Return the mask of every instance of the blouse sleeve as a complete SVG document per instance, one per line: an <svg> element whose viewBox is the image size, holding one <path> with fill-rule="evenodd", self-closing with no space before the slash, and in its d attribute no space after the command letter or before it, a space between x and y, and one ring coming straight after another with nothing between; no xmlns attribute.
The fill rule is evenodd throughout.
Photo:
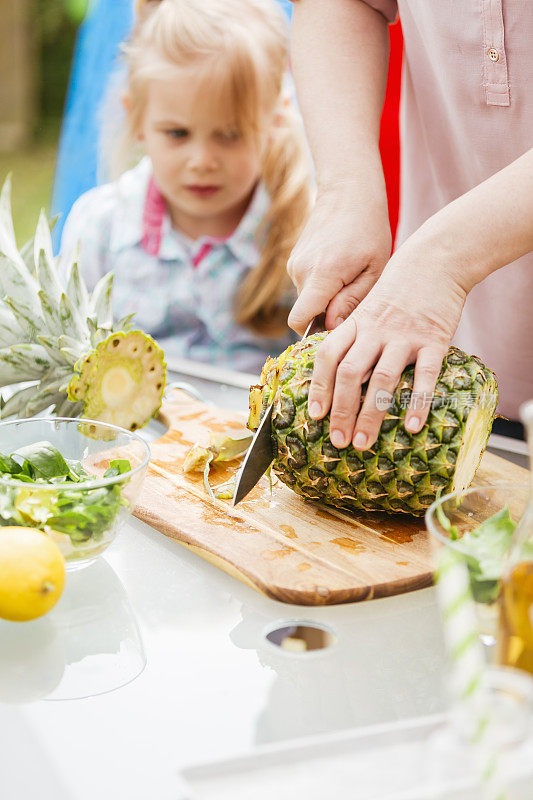
<svg viewBox="0 0 533 800"><path fill-rule="evenodd" d="M108 205L104 196L107 186L94 188L82 195L74 204L67 218L62 234L59 261L59 267L61 274L65 276L69 263L78 249L80 270L89 290L93 289L99 279L109 271L108 263L108 250L109 234L111 222Z"/></svg>
<svg viewBox="0 0 533 800"><path fill-rule="evenodd" d="M398 15L398 11L397 0L362 0L368 5L383 14L386 20L391 24L395 22ZM297 0L290 0L293 2L297 2Z"/></svg>
<svg viewBox="0 0 533 800"><path fill-rule="evenodd" d="M388 22L392 24L396 21L398 14L398 7L397 0L364 0L365 3L382 14Z"/></svg>

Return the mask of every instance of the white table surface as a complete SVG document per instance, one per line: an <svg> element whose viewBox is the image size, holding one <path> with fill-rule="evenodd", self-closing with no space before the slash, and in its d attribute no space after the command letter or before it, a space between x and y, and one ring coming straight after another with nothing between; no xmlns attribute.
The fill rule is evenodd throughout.
<svg viewBox="0 0 533 800"><path fill-rule="evenodd" d="M182 800L178 770L191 763L249 752L258 744L437 713L446 708L444 647L433 588L358 604L316 608L286 605L262 596L134 518L96 564L69 576L63 596L52 613L31 623L0 623L0 800L123 800ZM339 640L335 647L306 654L290 654L266 642L265 633L276 621L315 620L333 628ZM217 386L215 396L219 404L245 407L244 390ZM205 381L196 381L209 397Z"/></svg>

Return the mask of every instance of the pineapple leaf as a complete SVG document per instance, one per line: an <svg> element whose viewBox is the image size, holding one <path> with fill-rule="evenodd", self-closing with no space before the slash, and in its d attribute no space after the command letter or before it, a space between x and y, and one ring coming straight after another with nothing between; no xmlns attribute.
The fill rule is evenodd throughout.
<svg viewBox="0 0 533 800"><path fill-rule="evenodd" d="M22 304L10 297L4 297L4 304L10 309L24 337L33 340L38 329L36 322L40 322L41 316L38 312L34 313L24 304ZM1 263L0 270L1 272Z"/></svg>
<svg viewBox="0 0 533 800"><path fill-rule="evenodd" d="M92 335L91 341L93 348L96 348L99 344L107 339L110 334L110 331L102 328L99 328L93 336Z"/></svg>
<svg viewBox="0 0 533 800"><path fill-rule="evenodd" d="M45 324L46 330L49 333L56 336L60 336L63 332L61 325L59 314L59 307L58 303L55 303L48 293L43 290L39 290L39 297L41 308L41 314Z"/></svg>
<svg viewBox="0 0 533 800"><path fill-rule="evenodd" d="M77 356L76 361L85 354L86 350L85 343L80 342L80 340L74 338L67 335L63 335L59 337L58 342L60 349L67 349L73 352Z"/></svg>
<svg viewBox="0 0 533 800"><path fill-rule="evenodd" d="M39 314L38 284L21 260L22 267L0 253L0 293L11 299L24 313L26 317L31 318Z"/></svg>
<svg viewBox="0 0 533 800"><path fill-rule="evenodd" d="M11 213L11 176L9 175L5 181L0 196L0 295L7 295L16 302L21 310L28 311L30 316L38 313L37 284L27 267L17 248Z"/></svg>
<svg viewBox="0 0 533 800"><path fill-rule="evenodd" d="M6 401L4 401L0 412L0 419L6 419L10 416L21 415L27 404L34 396L39 385L32 384L31 386L23 388L17 391Z"/></svg>
<svg viewBox="0 0 533 800"><path fill-rule="evenodd" d="M14 262L20 267L26 267L18 251L15 236L12 218L11 205L11 174L7 175L0 194L0 252L8 259Z"/></svg>
<svg viewBox="0 0 533 800"><path fill-rule="evenodd" d="M71 363L70 359L66 358L58 347L57 339L51 336L41 335L36 336L38 341L45 349L52 360L59 365L64 366L65 362L70 365Z"/></svg>
<svg viewBox="0 0 533 800"><path fill-rule="evenodd" d="M56 416L63 417L74 418L78 416L82 413L84 406L83 402L73 402L68 399L63 397L62 401L57 403L56 404L53 411Z"/></svg>
<svg viewBox="0 0 533 800"><path fill-rule="evenodd" d="M20 250L20 255L24 262L29 272L33 275L35 274L35 259L34 255L35 243L35 236L33 236L24 244ZM49 220L48 221L48 226L51 234L60 216L56 215Z"/></svg>
<svg viewBox="0 0 533 800"><path fill-rule="evenodd" d="M64 392L46 390L42 390L27 404L24 410L24 417L30 417L54 405L61 401L64 397Z"/></svg>
<svg viewBox="0 0 533 800"><path fill-rule="evenodd" d="M109 331L99 328L96 321L96 318L91 316L87 318L86 322L90 337L91 346L95 348L109 335Z"/></svg>
<svg viewBox="0 0 533 800"><path fill-rule="evenodd" d="M132 325L132 321L135 316L135 312L128 315L119 320L113 327L113 332L124 331L130 330L133 326Z"/></svg>
<svg viewBox="0 0 533 800"><path fill-rule="evenodd" d="M65 361L72 367L74 367L81 357L78 352L70 348L66 347L61 347L60 351L63 356Z"/></svg>
<svg viewBox="0 0 533 800"><path fill-rule="evenodd" d="M60 318L63 331L66 335L71 336L78 341L82 341L86 338L87 330L83 323L78 311L68 296L64 292L61 296L59 307Z"/></svg>
<svg viewBox="0 0 533 800"><path fill-rule="evenodd" d="M15 320L13 313L7 308L3 308L0 304L0 347L5 347L22 340L21 331Z"/></svg>
<svg viewBox="0 0 533 800"><path fill-rule="evenodd" d="M53 364L49 370L42 376L39 388L43 387L44 384L54 384L54 389L57 381L58 387L67 377L71 378L71 370L69 366L65 364L58 366Z"/></svg>
<svg viewBox="0 0 533 800"><path fill-rule="evenodd" d="M67 273L66 293L79 313L82 319L86 318L89 302L89 297L85 282L81 279L77 258L70 263Z"/></svg>
<svg viewBox="0 0 533 800"><path fill-rule="evenodd" d="M22 247L20 251L20 255L26 267L30 273L34 276L35 269L34 252L34 245L35 237L33 237L25 243Z"/></svg>
<svg viewBox="0 0 533 800"><path fill-rule="evenodd" d="M53 255L51 238L48 223L44 212L42 209L39 219L34 241L34 256L37 279L41 288L58 303L62 290L57 269Z"/></svg>
<svg viewBox="0 0 533 800"><path fill-rule="evenodd" d="M41 345L30 343L16 344L8 348L0 349L0 386L4 386L22 381L39 379L52 367L47 352Z"/></svg>
<svg viewBox="0 0 533 800"><path fill-rule="evenodd" d="M92 293L90 305L91 315L95 315L97 327L111 330L113 321L112 308L113 273L109 273L98 281Z"/></svg>

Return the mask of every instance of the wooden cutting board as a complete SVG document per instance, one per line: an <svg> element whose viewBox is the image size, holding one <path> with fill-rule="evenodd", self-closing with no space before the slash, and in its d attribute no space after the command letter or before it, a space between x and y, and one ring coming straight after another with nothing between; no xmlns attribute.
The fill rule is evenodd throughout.
<svg viewBox="0 0 533 800"><path fill-rule="evenodd" d="M234 436L245 429L245 416L201 403L176 390L162 408L161 419L168 427L167 433L151 444L152 456L135 515L156 529L265 595L287 603L310 605L336 604L392 595L428 586L432 581L433 566L430 537L424 526L424 519L400 515L347 513L305 501L279 482L271 490L266 476L235 509L226 501L218 500L215 507L204 489L202 475L183 473L182 465L185 455L194 443L208 444L209 432L226 432ZM473 485L506 481L524 483L529 479L527 470L486 452ZM212 469L212 486L225 481L239 468L237 462Z"/></svg>

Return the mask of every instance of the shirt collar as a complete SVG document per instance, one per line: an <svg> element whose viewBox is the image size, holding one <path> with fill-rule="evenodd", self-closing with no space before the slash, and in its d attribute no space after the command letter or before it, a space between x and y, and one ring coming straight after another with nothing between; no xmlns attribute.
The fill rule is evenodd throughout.
<svg viewBox="0 0 533 800"><path fill-rule="evenodd" d="M143 234L143 218L146 195L152 176L151 164L148 157L144 157L137 166L122 175L116 183L119 200L118 206L119 210L112 224L109 248L113 253L140 244ZM267 213L270 201L267 191L263 183L259 182L254 192L248 208L236 229L223 243L241 263L251 266L255 264L259 257L266 233L262 224ZM169 214L165 212L161 233L161 242L159 250L159 258L166 260L186 261L191 253L179 233L172 228ZM193 254L207 242L211 241L220 246L220 241L204 235L194 243Z"/></svg>

